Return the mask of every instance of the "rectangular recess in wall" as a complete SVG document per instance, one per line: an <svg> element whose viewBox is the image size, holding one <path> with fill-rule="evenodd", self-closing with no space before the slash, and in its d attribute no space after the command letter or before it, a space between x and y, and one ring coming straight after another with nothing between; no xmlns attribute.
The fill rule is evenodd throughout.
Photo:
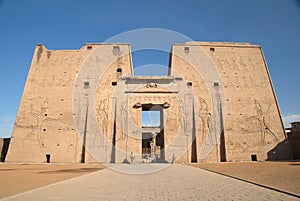
<svg viewBox="0 0 300 201"><path fill-rule="evenodd" d="M251 161L257 161L257 155L256 154L252 154L251 157Z"/></svg>

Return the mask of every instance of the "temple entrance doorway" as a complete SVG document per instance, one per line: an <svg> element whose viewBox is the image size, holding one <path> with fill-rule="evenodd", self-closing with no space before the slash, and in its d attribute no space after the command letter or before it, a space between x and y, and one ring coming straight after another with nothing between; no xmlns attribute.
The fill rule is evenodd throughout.
<svg viewBox="0 0 300 201"><path fill-rule="evenodd" d="M144 104L142 107L142 160L145 162L151 162L155 163L160 162L164 162L165 160L164 147L164 138L163 113L163 109L162 105Z"/></svg>

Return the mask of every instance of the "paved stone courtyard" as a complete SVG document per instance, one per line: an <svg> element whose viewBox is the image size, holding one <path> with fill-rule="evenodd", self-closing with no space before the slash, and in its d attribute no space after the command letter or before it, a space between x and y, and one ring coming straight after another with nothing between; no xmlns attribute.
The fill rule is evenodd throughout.
<svg viewBox="0 0 300 201"><path fill-rule="evenodd" d="M188 200L299 200L299 198L261 187L245 182L227 177L197 168L180 165L152 164L139 164L135 165L119 165L82 176L30 191L4 199L5 200L98 200ZM154 173L143 174L143 171ZM123 172L130 172L135 174L121 173Z"/></svg>

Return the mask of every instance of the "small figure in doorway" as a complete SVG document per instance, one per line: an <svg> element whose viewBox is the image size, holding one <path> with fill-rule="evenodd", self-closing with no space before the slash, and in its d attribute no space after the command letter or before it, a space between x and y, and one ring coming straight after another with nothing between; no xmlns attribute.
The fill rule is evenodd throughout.
<svg viewBox="0 0 300 201"><path fill-rule="evenodd" d="M135 156L134 156L133 152L131 152L130 157L131 163L135 162L134 161Z"/></svg>
<svg viewBox="0 0 300 201"><path fill-rule="evenodd" d="M157 158L155 153L154 156L154 161L153 159L154 163L156 163Z"/></svg>

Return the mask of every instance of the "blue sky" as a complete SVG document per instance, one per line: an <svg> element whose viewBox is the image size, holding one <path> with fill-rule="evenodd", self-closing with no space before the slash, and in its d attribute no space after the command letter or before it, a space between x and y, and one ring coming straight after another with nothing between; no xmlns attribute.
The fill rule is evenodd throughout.
<svg viewBox="0 0 300 201"><path fill-rule="evenodd" d="M49 49L79 49L84 43L93 42L103 42L109 38L126 31L150 27L167 29L181 33L195 40L202 41L225 41L248 42L261 45L264 51L282 114L285 120L293 121L300 120L299 65L300 47L300 2L296 0L207 0L161 0L143 1L139 0L115 1L87 0L83 1L71 0L53 0L49 1L39 0L0 0L0 92L1 96L0 103L0 136L10 136L13 123L16 115L32 57L33 51L37 43L42 43ZM151 63L162 65L166 65L167 56L160 55L152 57ZM135 66L146 65L143 55L137 53L133 58Z"/></svg>

